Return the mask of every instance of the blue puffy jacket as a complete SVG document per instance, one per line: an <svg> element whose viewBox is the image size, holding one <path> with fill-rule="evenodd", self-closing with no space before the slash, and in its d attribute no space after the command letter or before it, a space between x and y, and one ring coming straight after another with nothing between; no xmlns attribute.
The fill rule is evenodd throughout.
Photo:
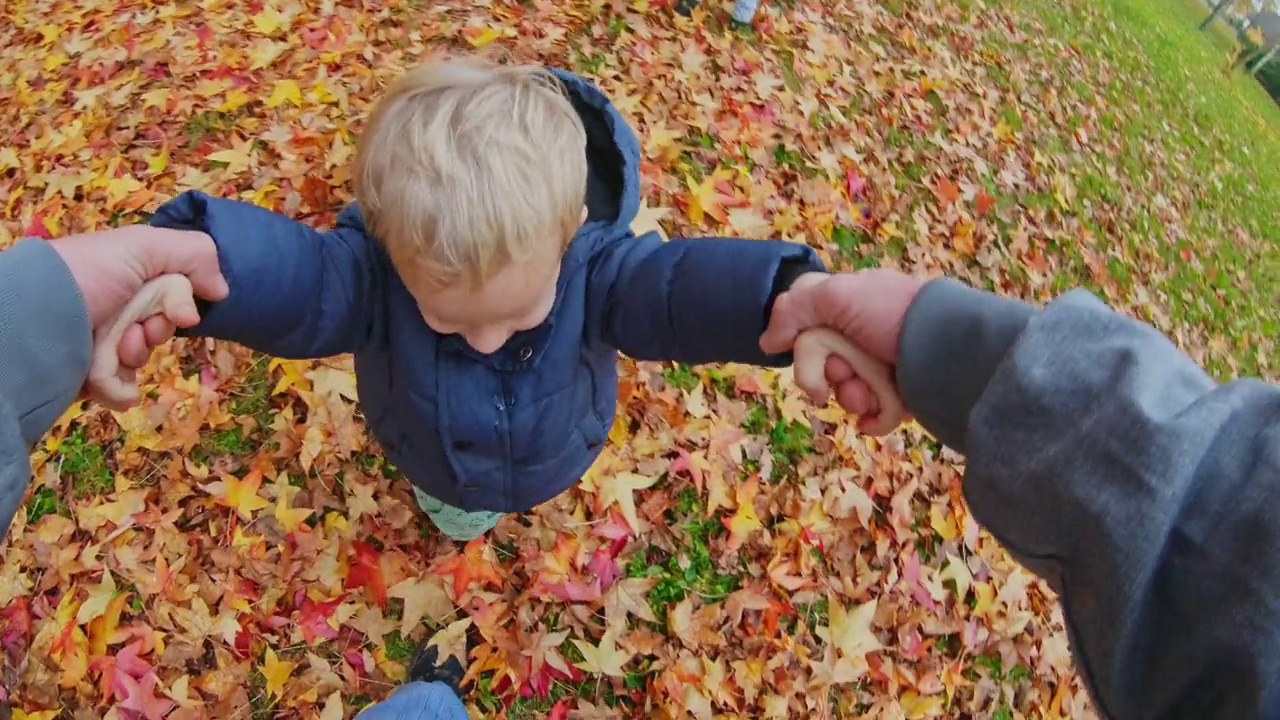
<svg viewBox="0 0 1280 720"><path fill-rule="evenodd" d="M715 238L661 240L655 233L636 237L629 228L639 205L639 145L633 132L605 96L585 79L557 70L587 128L589 169L588 217L563 256L554 308L541 326L514 335L502 349L488 356L474 352L460 337L438 335L426 325L379 244L368 234L355 204L343 210L333 231L319 232L293 220L249 204L188 192L163 205L151 219L156 226L203 230L216 241L222 270L232 289L228 298L204 309L202 322L191 334L231 340L276 357L304 358L354 352L360 402L369 425L390 459L414 484L442 501L467 510L524 511L563 492L577 481L601 450L615 415L618 351L642 360L787 364L790 357L763 355L757 346L774 296L802 271L825 269L810 247L786 242Z"/></svg>

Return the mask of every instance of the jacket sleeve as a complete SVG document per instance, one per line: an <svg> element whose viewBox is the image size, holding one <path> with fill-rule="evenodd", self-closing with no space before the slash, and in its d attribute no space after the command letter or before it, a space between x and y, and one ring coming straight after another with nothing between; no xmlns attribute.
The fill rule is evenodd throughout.
<svg viewBox="0 0 1280 720"><path fill-rule="evenodd" d="M0 253L0 537L6 530L19 507L30 480L28 449L73 402L87 375L91 359L92 335L87 309L74 278L53 247L41 239L27 239Z"/></svg>
<svg viewBox="0 0 1280 720"><path fill-rule="evenodd" d="M811 271L825 272L825 266L810 247L789 242L718 238L678 239L664 241L654 232L639 237L629 236L609 244L592 259L588 291L590 321L604 341L637 360L669 360L690 363L732 362L778 366L790 364L790 354L766 355L759 348L759 338L766 326L773 301L799 275Z"/></svg>
<svg viewBox="0 0 1280 720"><path fill-rule="evenodd" d="M158 208L150 224L169 228L201 230L212 237L217 247L221 270L231 289L227 299L201 307L202 322L185 334L231 340L276 357L291 358L322 357L355 351L364 345L374 333L381 282L386 269L381 252L367 234L357 209L351 205L341 215L335 229L321 233L295 220L244 202L213 197L191 190Z"/></svg>
<svg viewBox="0 0 1280 720"><path fill-rule="evenodd" d="M900 342L898 380L907 405L936 436L969 455L963 490L975 516L1025 566L1047 580L1061 598L1076 660L1104 715L1114 718L1273 718L1280 707L1280 447L1280 389L1252 379L1218 385L1155 329L1115 313L1084 291L1072 292L1040 310L942 280L925 286L907 313Z"/></svg>

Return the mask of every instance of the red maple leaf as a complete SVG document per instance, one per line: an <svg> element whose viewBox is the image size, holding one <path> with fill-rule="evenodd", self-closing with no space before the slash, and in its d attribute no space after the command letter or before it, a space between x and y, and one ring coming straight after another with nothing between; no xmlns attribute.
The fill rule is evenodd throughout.
<svg viewBox="0 0 1280 720"><path fill-rule="evenodd" d="M567 720L569 716L570 706L568 698L561 698L552 707L548 715L548 720Z"/></svg>
<svg viewBox="0 0 1280 720"><path fill-rule="evenodd" d="M0 613L0 645L15 668L26 653L30 643L32 627L32 621L29 602L25 596L19 596L10 602Z"/></svg>
<svg viewBox="0 0 1280 720"><path fill-rule="evenodd" d="M984 186L975 199L977 212L979 217L983 217L996 202L995 198L988 193Z"/></svg>
<svg viewBox="0 0 1280 720"><path fill-rule="evenodd" d="M388 598L385 580L383 576L380 561L380 553L372 545L359 541L353 541L354 556L350 565L350 570L345 582L345 589L364 589L366 599L371 599L381 608L386 606Z"/></svg>
<svg viewBox="0 0 1280 720"><path fill-rule="evenodd" d="M605 547L596 551L587 565L587 570L597 578L600 591L607 591L623 572L615 560Z"/></svg>
<svg viewBox="0 0 1280 720"><path fill-rule="evenodd" d="M501 585L502 580L494 564L485 557L486 542L483 537L468 542L463 553L451 556L439 563L433 571L436 575L452 577L455 603L474 581L479 581L484 584Z"/></svg>
<svg viewBox="0 0 1280 720"><path fill-rule="evenodd" d="M140 639L123 648L118 654L96 658L89 666L100 673L100 691L104 698L114 694L117 700L127 699L132 686L129 682L143 678L153 670L151 664L139 657L145 641Z"/></svg>
<svg viewBox="0 0 1280 720"><path fill-rule="evenodd" d="M319 639L331 640L338 636L338 631L327 622L343 599L340 596L331 600L317 603L307 598L302 601L296 622L303 632L305 641L310 644Z"/></svg>
<svg viewBox="0 0 1280 720"><path fill-rule="evenodd" d="M125 701L116 706L116 710L127 720L161 720L176 704L167 698L156 697L155 692L157 678L154 672L149 672L139 681L127 675L122 675L121 680L126 686Z"/></svg>
<svg viewBox="0 0 1280 720"><path fill-rule="evenodd" d="M850 168L846 170L846 187L849 199L852 201L856 200L864 196L867 188L867 183L865 179L856 168Z"/></svg>
<svg viewBox="0 0 1280 720"><path fill-rule="evenodd" d="M548 594L562 600L570 602L597 602L603 597L598 583L588 583L576 578L567 578L559 582L553 583L535 583L534 594L541 595Z"/></svg>
<svg viewBox="0 0 1280 720"><path fill-rule="evenodd" d="M28 237L39 237L47 240L53 237L45 224L45 210L41 209L34 214L29 224L22 234Z"/></svg>
<svg viewBox="0 0 1280 720"><path fill-rule="evenodd" d="M605 520L594 525L591 531L592 535L617 542L624 542L633 535L633 530L615 506L611 506L608 516ZM675 463L673 461L671 472L674 472Z"/></svg>
<svg viewBox="0 0 1280 720"><path fill-rule="evenodd" d="M214 35L210 26L205 23L195 29L195 35L198 41L198 46L202 49L206 49L214 39Z"/></svg>

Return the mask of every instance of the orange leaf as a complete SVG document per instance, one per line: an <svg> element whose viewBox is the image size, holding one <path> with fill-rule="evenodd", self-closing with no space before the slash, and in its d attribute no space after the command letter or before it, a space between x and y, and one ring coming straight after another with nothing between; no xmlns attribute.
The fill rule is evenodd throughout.
<svg viewBox="0 0 1280 720"><path fill-rule="evenodd" d="M984 217L990 209L996 202L995 198L989 195L985 187L980 190L975 200L977 212L980 217Z"/></svg>
<svg viewBox="0 0 1280 720"><path fill-rule="evenodd" d="M222 480L202 486L203 490L210 493L218 503L234 510L243 520L252 520L254 512L270 506L270 502L258 494L264 474L259 470L251 470L243 479L228 475L224 475Z"/></svg>
<svg viewBox="0 0 1280 720"><path fill-rule="evenodd" d="M451 576L454 581L453 594L456 602L474 581L479 581L483 584L501 585L502 580L493 562L486 557L487 545L483 537L468 541L462 554L454 555L439 563L433 572L441 576Z"/></svg>
<svg viewBox="0 0 1280 720"><path fill-rule="evenodd" d="M934 188L935 194L944 208L953 204L959 199L959 189L950 179L944 176L940 176L937 181Z"/></svg>

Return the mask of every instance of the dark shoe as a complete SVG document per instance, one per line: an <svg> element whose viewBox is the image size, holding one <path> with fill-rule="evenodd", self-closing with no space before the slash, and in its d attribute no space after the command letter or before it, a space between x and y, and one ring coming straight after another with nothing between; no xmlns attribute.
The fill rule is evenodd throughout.
<svg viewBox="0 0 1280 720"><path fill-rule="evenodd" d="M461 696L461 686L466 670L457 658L451 655L441 662L439 658L439 650L437 646L432 645L421 648L414 659L409 671L409 681L436 682L441 682L449 686L457 695Z"/></svg>
<svg viewBox="0 0 1280 720"><path fill-rule="evenodd" d="M685 17L690 17L694 8L698 5L699 0L677 0L674 10L678 14Z"/></svg>

